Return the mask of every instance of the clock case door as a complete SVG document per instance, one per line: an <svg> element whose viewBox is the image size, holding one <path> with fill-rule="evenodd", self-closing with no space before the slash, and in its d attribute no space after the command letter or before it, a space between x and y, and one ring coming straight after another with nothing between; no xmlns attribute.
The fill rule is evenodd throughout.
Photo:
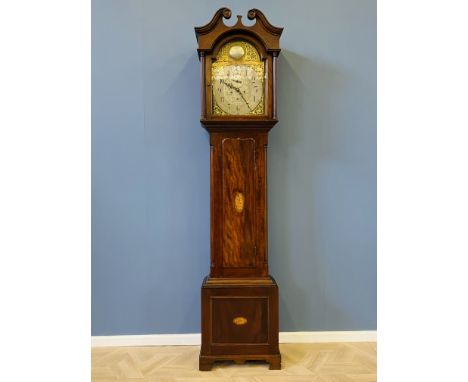
<svg viewBox="0 0 468 382"><path fill-rule="evenodd" d="M268 277L266 187L267 133L250 129L243 131L210 132L211 158L211 267L210 276L215 278L224 277Z"/></svg>

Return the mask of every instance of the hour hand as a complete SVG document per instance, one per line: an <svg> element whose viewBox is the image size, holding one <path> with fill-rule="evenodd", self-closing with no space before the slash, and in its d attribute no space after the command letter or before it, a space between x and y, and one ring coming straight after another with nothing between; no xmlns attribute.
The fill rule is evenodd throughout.
<svg viewBox="0 0 468 382"><path fill-rule="evenodd" d="M235 88L236 91L241 97L248 107L250 110L251 108L246 99L240 90L241 89Z"/></svg>
<svg viewBox="0 0 468 382"><path fill-rule="evenodd" d="M222 83L228 87L235 90L239 88L237 87L231 82L229 82L223 79L221 79L221 83ZM232 80L233 81L239 82L241 83L240 81ZM241 86L240 84L239 86Z"/></svg>

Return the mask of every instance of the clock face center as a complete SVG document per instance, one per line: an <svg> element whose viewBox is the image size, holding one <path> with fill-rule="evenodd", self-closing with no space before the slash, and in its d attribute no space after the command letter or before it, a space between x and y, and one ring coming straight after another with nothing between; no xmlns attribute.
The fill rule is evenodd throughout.
<svg viewBox="0 0 468 382"><path fill-rule="evenodd" d="M238 45L235 45L231 47L229 51L229 56L235 60L239 60L241 58L245 55L245 52L242 46Z"/></svg>

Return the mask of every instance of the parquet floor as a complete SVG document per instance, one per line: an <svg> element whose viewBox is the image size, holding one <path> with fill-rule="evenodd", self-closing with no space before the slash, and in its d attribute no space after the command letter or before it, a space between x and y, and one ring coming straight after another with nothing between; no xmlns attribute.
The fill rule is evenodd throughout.
<svg viewBox="0 0 468 382"><path fill-rule="evenodd" d="M376 343L319 343L317 344L283 344L279 346L282 356L282 370L272 371L268 369L268 364L261 362L248 362L243 365L238 365L228 362L216 362L211 372L198 372L198 364L199 346L118 347L104 347L92 349L92 382L222 382L372 382L376 381Z"/></svg>
<svg viewBox="0 0 468 382"><path fill-rule="evenodd" d="M204 381L213 382L329 382L376 382L376 344L372 342L353 342L355 343L285 344L279 345L282 357L282 370L268 370L268 364L261 362L248 362L243 365L238 365L228 362L216 362L211 372L198 372L198 355L200 350L198 346L102 347L92 349L92 382L200 382Z"/></svg>

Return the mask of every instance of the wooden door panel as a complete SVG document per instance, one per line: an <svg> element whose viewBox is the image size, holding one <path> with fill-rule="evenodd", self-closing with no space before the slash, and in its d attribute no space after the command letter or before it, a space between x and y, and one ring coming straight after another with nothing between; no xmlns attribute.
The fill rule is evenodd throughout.
<svg viewBox="0 0 468 382"><path fill-rule="evenodd" d="M255 268L256 251L255 236L255 181L256 177L255 150L256 143L254 138L224 138L221 145L222 155L222 258L223 268Z"/></svg>
<svg viewBox="0 0 468 382"><path fill-rule="evenodd" d="M245 343L268 344L268 297L232 297L228 296L222 297L218 296L211 299L212 309L212 342L222 344L234 343L236 344Z"/></svg>

